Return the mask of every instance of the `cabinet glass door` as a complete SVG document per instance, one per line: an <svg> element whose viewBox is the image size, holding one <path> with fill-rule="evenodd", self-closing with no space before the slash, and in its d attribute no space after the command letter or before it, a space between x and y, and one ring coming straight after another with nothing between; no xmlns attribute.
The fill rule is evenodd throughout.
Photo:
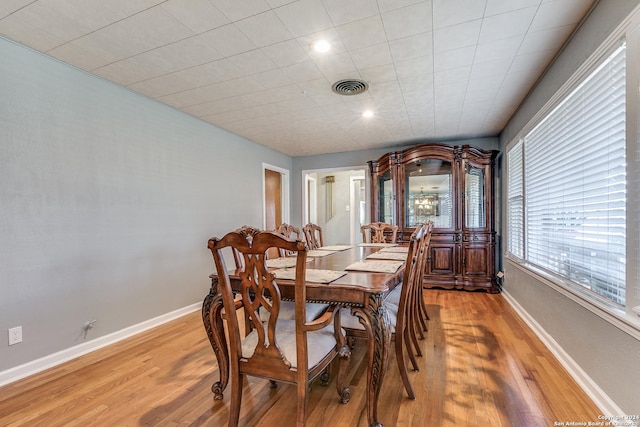
<svg viewBox="0 0 640 427"><path fill-rule="evenodd" d="M391 171L388 171L378 177L378 197L379 203L376 221L394 224L393 211L393 182L391 176Z"/></svg>
<svg viewBox="0 0 640 427"><path fill-rule="evenodd" d="M451 162L435 159L424 159L406 165L404 170L405 176L405 227L414 227L426 221L433 221L436 228L452 228L453 224L452 166Z"/></svg>
<svg viewBox="0 0 640 427"><path fill-rule="evenodd" d="M464 177L465 189L464 201L465 205L465 228L485 228L486 224L485 197L486 197L485 182L485 168L474 167L473 165L467 164Z"/></svg>

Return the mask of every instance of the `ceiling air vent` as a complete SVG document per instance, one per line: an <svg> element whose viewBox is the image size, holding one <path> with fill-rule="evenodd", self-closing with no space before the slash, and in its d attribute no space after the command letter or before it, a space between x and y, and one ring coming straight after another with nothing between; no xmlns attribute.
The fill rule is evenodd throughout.
<svg viewBox="0 0 640 427"><path fill-rule="evenodd" d="M336 93L341 95L350 96L359 94L365 92L368 88L368 84L362 80L354 79L347 79L338 81L332 85L332 90Z"/></svg>

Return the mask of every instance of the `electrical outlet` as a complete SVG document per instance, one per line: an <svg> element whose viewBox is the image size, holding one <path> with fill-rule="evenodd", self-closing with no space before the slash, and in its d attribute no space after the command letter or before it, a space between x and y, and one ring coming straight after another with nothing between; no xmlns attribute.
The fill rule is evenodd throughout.
<svg viewBox="0 0 640 427"><path fill-rule="evenodd" d="M22 326L18 326L13 328L8 329L8 344L11 345L17 344L21 342L22 342L23 338L22 337Z"/></svg>

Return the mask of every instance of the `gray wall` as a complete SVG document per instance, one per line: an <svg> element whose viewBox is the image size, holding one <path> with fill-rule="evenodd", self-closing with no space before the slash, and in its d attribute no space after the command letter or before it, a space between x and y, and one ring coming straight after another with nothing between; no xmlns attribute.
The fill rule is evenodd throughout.
<svg viewBox="0 0 640 427"><path fill-rule="evenodd" d="M291 158L248 141L113 84L11 42L0 38L0 275L0 367L0 372L81 343L81 328L85 321L98 319L88 338L96 338L201 301L207 292L213 263L206 247L207 239L244 224L262 225L262 162L291 170ZM8 347L6 330L22 324L25 342Z"/></svg>
<svg viewBox="0 0 640 427"><path fill-rule="evenodd" d="M506 274L504 288L545 330L615 402L626 414L638 414L640 410L640 400L637 395L640 382L640 342L551 288L535 277L522 271L503 260L506 264ZM536 87L529 95L507 125L501 136L501 145L503 152L506 146L587 58L640 2L619 0L602 0L597 6ZM501 192L506 200L506 178Z"/></svg>

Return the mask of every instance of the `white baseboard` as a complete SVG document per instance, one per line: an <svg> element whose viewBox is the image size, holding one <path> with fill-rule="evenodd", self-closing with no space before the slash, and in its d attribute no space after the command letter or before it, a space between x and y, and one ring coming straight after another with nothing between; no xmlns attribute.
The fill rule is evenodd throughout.
<svg viewBox="0 0 640 427"><path fill-rule="evenodd" d="M201 309L202 303L194 303L193 305L187 306L137 324L112 333L63 350L26 363L4 371L0 372L0 386L8 384L37 373L117 342L193 312Z"/></svg>
<svg viewBox="0 0 640 427"><path fill-rule="evenodd" d="M615 403L598 385L542 327L509 293L503 290L501 293L509 304L545 345L575 380L584 391L594 402L602 412L602 414L611 416L625 414Z"/></svg>

